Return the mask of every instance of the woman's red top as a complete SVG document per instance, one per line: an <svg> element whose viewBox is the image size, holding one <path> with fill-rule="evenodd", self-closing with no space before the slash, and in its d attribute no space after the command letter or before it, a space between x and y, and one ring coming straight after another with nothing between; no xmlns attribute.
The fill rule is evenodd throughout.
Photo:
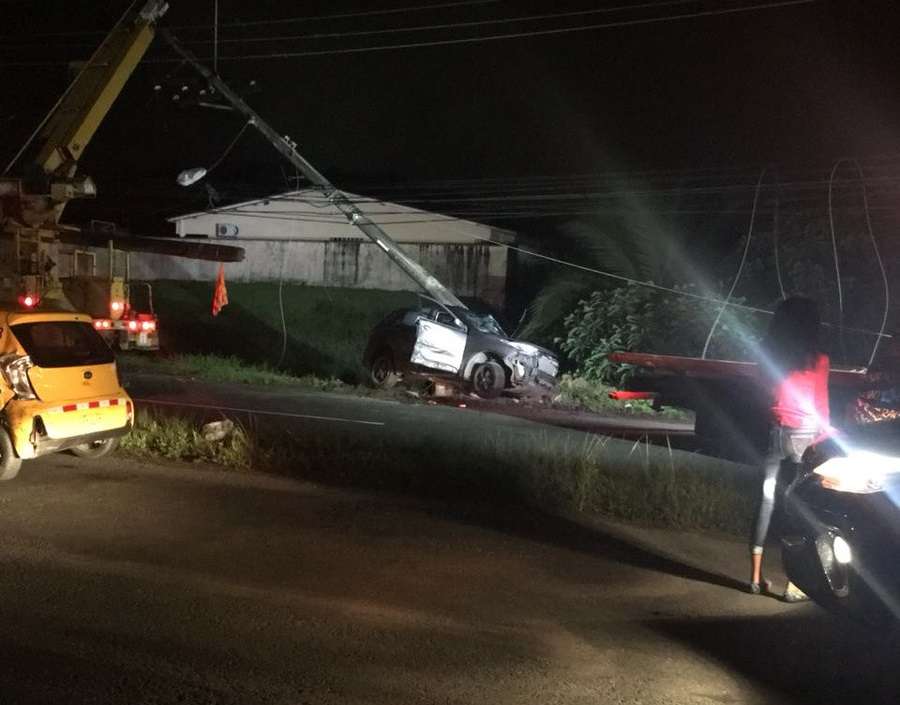
<svg viewBox="0 0 900 705"><path fill-rule="evenodd" d="M829 428L828 378L830 363L828 356L824 354L819 354L812 368L790 372L780 383L776 385L772 410L776 422L783 426L815 432Z"/></svg>

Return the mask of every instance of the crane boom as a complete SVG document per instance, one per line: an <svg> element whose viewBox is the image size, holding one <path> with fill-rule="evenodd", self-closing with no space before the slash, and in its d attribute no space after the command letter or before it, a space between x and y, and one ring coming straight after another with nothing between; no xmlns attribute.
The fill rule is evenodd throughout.
<svg viewBox="0 0 900 705"><path fill-rule="evenodd" d="M136 0L126 12L80 72L50 116L39 136L40 148L32 166L50 178L71 178L74 174L80 157L152 41L155 33L155 24L169 7L164 0Z"/></svg>
<svg viewBox="0 0 900 705"><path fill-rule="evenodd" d="M235 110L243 114L256 129L315 186L321 189L332 204L355 226L376 245L431 297L445 306L466 307L455 295L421 265L404 253L397 243L379 226L366 216L347 196L335 186L297 151L295 147L279 134L218 76L206 67L167 30L161 30L161 35L179 54L201 74L206 81L231 103Z"/></svg>

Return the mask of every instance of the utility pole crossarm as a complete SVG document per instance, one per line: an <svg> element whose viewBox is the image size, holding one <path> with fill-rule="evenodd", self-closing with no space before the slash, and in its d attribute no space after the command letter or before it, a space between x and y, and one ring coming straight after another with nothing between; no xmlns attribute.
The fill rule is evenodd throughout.
<svg viewBox="0 0 900 705"><path fill-rule="evenodd" d="M431 297L445 306L466 307L456 296L418 263L403 252L399 246L386 232L363 213L343 192L339 190L311 164L282 136L278 133L220 78L205 66L167 30L159 30L162 36L184 60L191 65L227 100L293 165L316 187L322 190L330 202L355 226L374 243Z"/></svg>

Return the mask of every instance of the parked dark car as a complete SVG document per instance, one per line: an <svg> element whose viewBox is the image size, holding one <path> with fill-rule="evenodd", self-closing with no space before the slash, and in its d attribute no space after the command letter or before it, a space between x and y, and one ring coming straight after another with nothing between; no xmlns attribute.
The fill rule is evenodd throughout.
<svg viewBox="0 0 900 705"><path fill-rule="evenodd" d="M887 421L851 430L836 442L828 441L810 449L805 456L803 471L786 493L788 524L782 547L785 568L789 578L813 599L827 608L843 612L877 626L896 625L900 620L900 453L900 421Z"/></svg>
<svg viewBox="0 0 900 705"><path fill-rule="evenodd" d="M508 392L551 394L557 386L558 362L553 353L536 345L511 339L492 315L457 307L427 306L396 310L379 323L371 332L363 362L370 373L370 382L378 387L391 386L404 377L421 376L436 379L448 379L487 399Z"/></svg>

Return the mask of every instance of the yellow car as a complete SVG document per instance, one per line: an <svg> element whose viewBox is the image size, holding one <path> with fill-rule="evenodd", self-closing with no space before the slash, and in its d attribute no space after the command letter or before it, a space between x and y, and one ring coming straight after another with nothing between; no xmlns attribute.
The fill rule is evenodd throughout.
<svg viewBox="0 0 900 705"><path fill-rule="evenodd" d="M83 314L9 310L0 309L0 466L0 481L16 477L23 460L67 449L82 457L99 457L112 451L118 444L118 439L131 429L134 414L132 401L120 384L112 351L94 328L91 317Z"/></svg>

